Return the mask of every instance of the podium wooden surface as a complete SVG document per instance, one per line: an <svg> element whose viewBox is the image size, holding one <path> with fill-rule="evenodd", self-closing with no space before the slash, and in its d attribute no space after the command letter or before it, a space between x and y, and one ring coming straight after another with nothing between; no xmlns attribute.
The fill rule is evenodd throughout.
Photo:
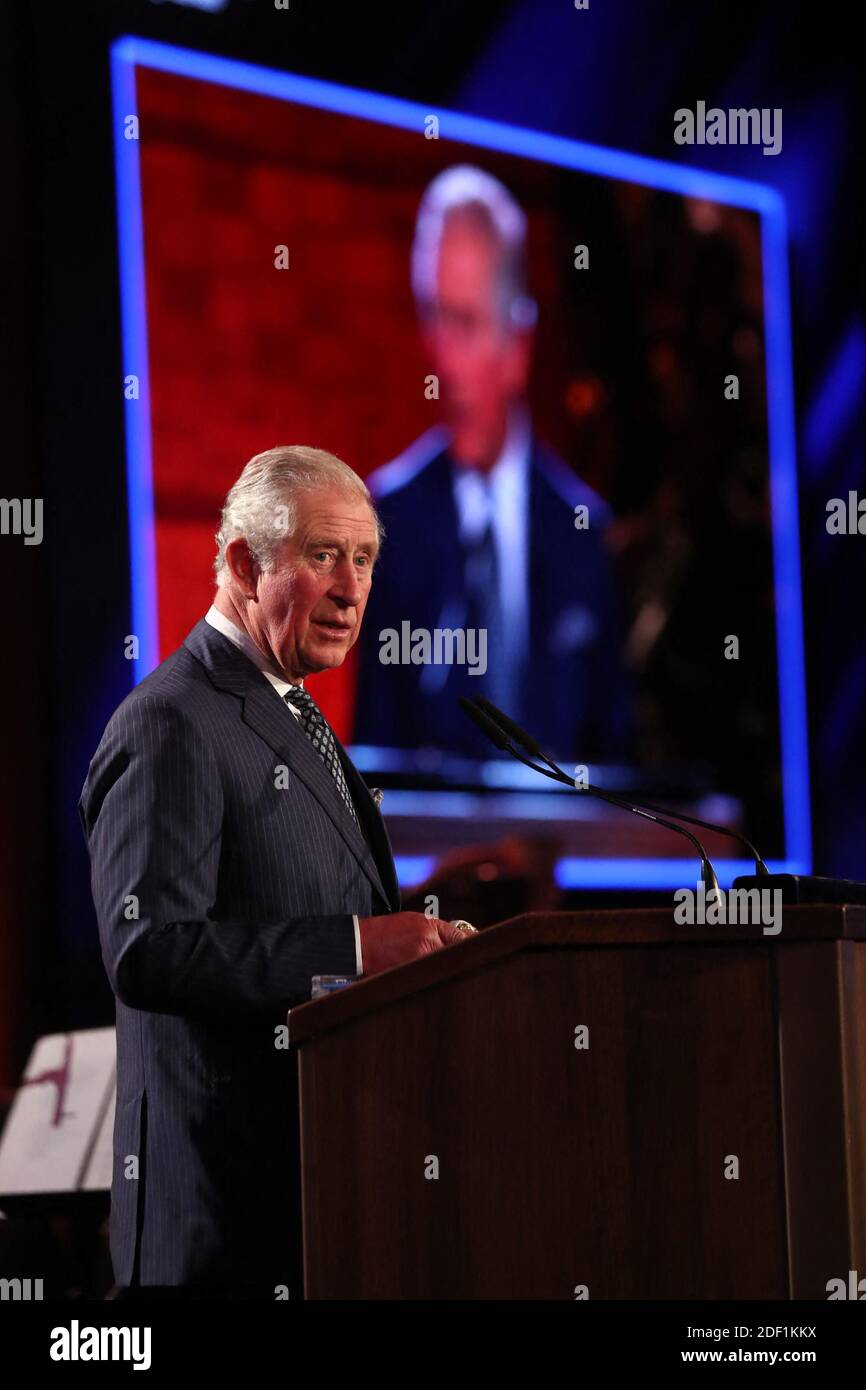
<svg viewBox="0 0 866 1390"><path fill-rule="evenodd" d="M866 1273L866 907L785 907L779 936L764 935L760 926L679 926L667 908L519 916L432 955L291 1011L290 1032L299 1067L305 1291L306 1298L421 1299L575 1299L583 1287L590 1299L827 1299L827 1280ZM588 1028L588 1047L574 1047L580 1027Z"/></svg>

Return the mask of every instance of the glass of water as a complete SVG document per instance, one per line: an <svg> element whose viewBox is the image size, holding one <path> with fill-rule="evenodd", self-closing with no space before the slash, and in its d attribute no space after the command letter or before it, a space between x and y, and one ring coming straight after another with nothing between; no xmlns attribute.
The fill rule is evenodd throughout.
<svg viewBox="0 0 866 1390"><path fill-rule="evenodd" d="M322 974L312 976L312 989L311 998L315 999L323 995L332 993L355 982L357 978L356 976L348 976Z"/></svg>

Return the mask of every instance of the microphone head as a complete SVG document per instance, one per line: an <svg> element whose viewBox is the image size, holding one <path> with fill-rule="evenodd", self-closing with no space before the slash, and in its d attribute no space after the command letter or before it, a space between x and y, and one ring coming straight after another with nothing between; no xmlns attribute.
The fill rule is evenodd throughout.
<svg viewBox="0 0 866 1390"><path fill-rule="evenodd" d="M509 741L497 723L482 709L464 697L459 697L458 702L464 713L495 746L502 751L509 752Z"/></svg>
<svg viewBox="0 0 866 1390"><path fill-rule="evenodd" d="M475 706L480 709L512 739L517 745L534 756L544 758L542 751L535 739L526 731L519 726L507 715L490 702L486 697L480 695L474 697Z"/></svg>

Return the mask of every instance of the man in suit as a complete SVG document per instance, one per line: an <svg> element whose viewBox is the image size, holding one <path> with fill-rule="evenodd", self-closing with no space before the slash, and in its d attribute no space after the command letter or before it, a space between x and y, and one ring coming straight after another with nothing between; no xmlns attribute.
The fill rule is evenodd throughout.
<svg viewBox="0 0 866 1390"><path fill-rule="evenodd" d="M603 537L611 515L606 504L537 439L526 402L536 309L526 290L526 217L504 185L480 169L458 165L439 174L425 193L418 213L412 259L413 286L426 353L446 418L368 480L389 538L362 641L364 679L360 687L354 736L355 743L414 748L426 744L461 754L482 754L483 738L461 715L456 697L483 694L534 730L561 757L578 761L622 757L628 749L630 717L613 576ZM429 662L390 664L386 636L408 622L413 631L486 631L486 667Z"/></svg>
<svg viewBox="0 0 866 1390"><path fill-rule="evenodd" d="M300 1295L296 1059L280 1043L288 1008L309 997L313 974L370 975L466 937L454 925L402 911L388 837L378 807L304 686L305 676L339 666L359 635L379 547L380 526L365 485L344 463L323 451L287 446L252 458L227 497L217 544L215 603L180 647L132 692L111 717L89 769L79 808L92 862L92 887L105 966L117 1000L117 1086L110 1247L117 1284L182 1286L212 1291Z"/></svg>

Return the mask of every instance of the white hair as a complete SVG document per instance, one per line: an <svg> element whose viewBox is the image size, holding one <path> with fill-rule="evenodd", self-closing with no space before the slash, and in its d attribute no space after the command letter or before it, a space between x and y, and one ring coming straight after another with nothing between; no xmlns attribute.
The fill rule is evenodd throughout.
<svg viewBox="0 0 866 1390"><path fill-rule="evenodd" d="M220 528L215 537L218 548L214 568L217 583L221 588L228 580L225 549L231 541L243 537L256 561L266 570L272 566L277 549L285 538L294 535L297 522L296 500L299 494L337 487L345 495L359 497L370 507L380 542L384 532L366 483L346 463L327 451L303 446L278 446L254 456L246 465L227 495L222 511Z"/></svg>
<svg viewBox="0 0 866 1390"><path fill-rule="evenodd" d="M472 217L478 220L498 244L499 256L497 295L500 315L508 327L517 329L533 327L537 316L537 307L527 290L526 263L527 220L525 214L506 186L486 171L471 165L457 165L444 170L433 179L423 194L416 221L411 263L412 288L420 308L434 301L439 247L447 219L456 214Z"/></svg>

